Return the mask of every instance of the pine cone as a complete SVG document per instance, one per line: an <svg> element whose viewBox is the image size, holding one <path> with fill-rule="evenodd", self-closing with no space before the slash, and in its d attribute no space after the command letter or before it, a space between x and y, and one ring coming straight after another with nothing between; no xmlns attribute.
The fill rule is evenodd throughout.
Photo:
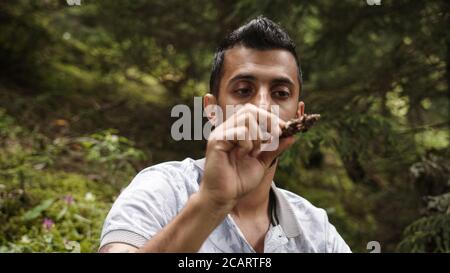
<svg viewBox="0 0 450 273"><path fill-rule="evenodd" d="M285 127L282 130L281 138L286 137L288 137L300 132L305 132L309 130L314 124L314 123L320 119L320 114L304 114L303 116L297 119L292 119L286 123Z"/></svg>

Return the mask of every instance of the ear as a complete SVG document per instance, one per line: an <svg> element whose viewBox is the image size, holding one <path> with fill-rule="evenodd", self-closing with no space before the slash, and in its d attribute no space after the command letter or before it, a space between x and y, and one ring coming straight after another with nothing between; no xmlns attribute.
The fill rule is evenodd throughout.
<svg viewBox="0 0 450 273"><path fill-rule="evenodd" d="M214 95L207 93L203 98L203 104L205 111L207 115L208 120L210 121L212 125L215 125L216 121L216 115L215 111L211 111L212 108L207 106L212 106L217 105L217 101Z"/></svg>
<svg viewBox="0 0 450 273"><path fill-rule="evenodd" d="M300 101L298 104L298 110L297 108L296 118L299 118L304 115L304 113L305 105L303 101Z"/></svg>

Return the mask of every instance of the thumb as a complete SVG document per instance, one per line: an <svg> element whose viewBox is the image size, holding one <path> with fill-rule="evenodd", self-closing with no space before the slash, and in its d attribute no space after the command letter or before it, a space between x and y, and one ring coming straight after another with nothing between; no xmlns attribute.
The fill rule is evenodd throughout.
<svg viewBox="0 0 450 273"><path fill-rule="evenodd" d="M267 168L269 168L273 160L289 147L295 143L296 139L293 135L288 137L282 138L279 139L279 144L277 149L273 151L262 151L257 157L260 162Z"/></svg>

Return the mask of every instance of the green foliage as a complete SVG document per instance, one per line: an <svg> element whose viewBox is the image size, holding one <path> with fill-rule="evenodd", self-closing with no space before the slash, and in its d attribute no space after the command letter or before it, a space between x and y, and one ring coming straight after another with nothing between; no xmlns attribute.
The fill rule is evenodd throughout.
<svg viewBox="0 0 450 273"><path fill-rule="evenodd" d="M80 7L69 7L65 1L41 1L17 0L0 3L0 223L0 251L75 251L72 241L80 243L80 251L95 251L101 223L114 197L138 170L153 163L203 156L205 142L175 142L170 137L170 108L177 103L192 105L192 96L207 93L212 53L224 34L261 13L285 27L296 42L304 77L301 98L306 104L306 113L321 113L322 119L314 129L298 137L297 143L282 155L275 182L326 209L332 222L355 251L367 251L365 243L375 240L381 243L382 251L413 251L448 252L444 212L423 213L431 203L423 203L424 198L437 198L449 192L449 104L448 97L450 36L448 30L448 1L431 1L383 0L380 6L370 6L364 1L199 1L194 3L178 0L162 1L83 1ZM55 223L51 229L42 228L46 217ZM60 198L71 195L75 201L69 206Z"/></svg>
<svg viewBox="0 0 450 273"><path fill-rule="evenodd" d="M55 201L52 199L48 199L46 200L45 200L40 204L34 208L28 211L23 215L22 219L25 221L27 221L35 219L40 216L41 216L42 212L49 208L53 203Z"/></svg>
<svg viewBox="0 0 450 273"><path fill-rule="evenodd" d="M398 251L405 252L421 253L430 252L437 252L446 253L450 252L450 214L440 214L421 218L407 227L404 233L404 238L400 243L398 247Z"/></svg>
<svg viewBox="0 0 450 273"><path fill-rule="evenodd" d="M42 135L32 133L17 125L11 117L2 109L0 117L0 134L2 138L0 150L0 199L0 252L95 252L98 247L98 242L103 221L112 204L114 198L118 193L118 186L113 178L117 176L128 182L135 173L135 169L130 170L129 162L143 157L142 152L132 146L132 142L122 136L117 135L115 130L109 130L84 137L73 138L72 144L88 145L80 151L81 157L71 152L68 143L62 144L61 140L51 142ZM76 174L69 170L61 171L58 164L63 159L73 162L80 157L85 165L94 165L100 175L105 173L105 177L91 177L87 174ZM13 131L2 130L4 124ZM41 142L47 142L43 147L37 144Z"/></svg>
<svg viewBox="0 0 450 273"><path fill-rule="evenodd" d="M449 150L440 151L430 150L417 162L411 166L410 170L417 186L421 192L425 193L424 199L425 203L422 207L422 216L417 220L410 224L404 231L402 240L399 244L397 250L404 252L450 252L450 180L448 179L450 174L449 159Z"/></svg>
<svg viewBox="0 0 450 273"><path fill-rule="evenodd" d="M86 159L91 162L109 163L126 162L129 160L142 160L144 157L143 153L132 147L133 143L124 137L117 135L118 130L108 130L97 133L95 133L88 137L77 138L77 141L82 145L86 152ZM112 166L116 168L120 166L114 165Z"/></svg>
<svg viewBox="0 0 450 273"><path fill-rule="evenodd" d="M37 172L32 178L34 183L28 186L25 192L18 191L7 181L1 180L2 189L0 193L2 197L0 205L1 210L0 217L2 221L0 244L0 252L68 252L68 245L77 246L79 251L86 252L95 252L98 247L98 242L103 221L113 201L111 197L115 191L107 185L101 185L81 176L72 174L45 172Z"/></svg>
<svg viewBox="0 0 450 273"><path fill-rule="evenodd" d="M135 165L138 162L146 159L145 153L135 148L133 142L126 138L117 134L119 131L112 129L107 130L92 134L86 137L81 137L74 139L73 144L81 144L83 156L92 169L97 169L96 174L99 180L108 180L110 184L121 186L128 177L136 173L137 169Z"/></svg>
<svg viewBox="0 0 450 273"><path fill-rule="evenodd" d="M98 190L92 190L92 181L86 180L82 176L54 174L45 176L47 177L41 182L47 184L54 184L54 187L45 189L45 193L37 190L33 188L29 188L27 192L28 197L37 201L44 196L52 196L56 200L50 199L45 200L35 207L31 207L29 211L24 211L22 216L20 212L15 215L9 215L9 218L2 230L5 234L14 235L5 242L3 237L1 251L5 252L14 251L39 252L46 251L56 252L63 251L67 251L66 246L67 242L74 242L80 245L80 250L84 252L94 252L98 246L99 233L103 222L112 200L104 197L100 199L102 192ZM75 184L80 184L74 189L70 189L70 183ZM28 205L24 203L20 205L25 209ZM17 225L24 226L19 229ZM49 221L51 225L45 223ZM101 200L95 200L95 197ZM11 207L5 207L6 210ZM47 202L49 200L54 203Z"/></svg>

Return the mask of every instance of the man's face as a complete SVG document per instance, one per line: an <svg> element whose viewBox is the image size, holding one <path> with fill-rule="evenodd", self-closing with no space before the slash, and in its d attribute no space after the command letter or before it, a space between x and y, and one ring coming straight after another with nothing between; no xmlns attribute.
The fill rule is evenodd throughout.
<svg viewBox="0 0 450 273"><path fill-rule="evenodd" d="M270 111L270 105L278 105L280 118L284 120L288 120L299 115L299 106L300 84L298 80L298 69L294 56L288 51L279 49L271 50L262 50L252 49L241 46L236 46L226 51L223 67L223 75L221 80L219 89L218 102L221 108L225 110L227 105L237 105L249 103Z"/></svg>

